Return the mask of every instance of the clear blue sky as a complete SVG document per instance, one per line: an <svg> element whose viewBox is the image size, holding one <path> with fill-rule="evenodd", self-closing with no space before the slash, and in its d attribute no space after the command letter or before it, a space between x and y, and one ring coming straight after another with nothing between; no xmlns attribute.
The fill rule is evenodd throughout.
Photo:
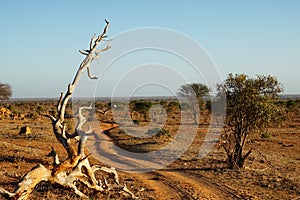
<svg viewBox="0 0 300 200"><path fill-rule="evenodd" d="M0 61L0 81L12 85L14 93L13 97L58 97L61 91L65 91L67 85L73 77L78 65L84 57L77 52L87 47L91 36L95 33L100 33L104 25L103 19L108 19L111 23L108 35L114 35L134 28L157 27L172 29L183 33L192 38L205 48L218 67L222 78L225 79L228 73L245 73L251 76L258 74L270 74L276 76L284 86L286 94L300 94L300 0L252 0L244 1L238 0L234 1L196 0L185 1L167 0L154 0L148 1L136 0L120 1L114 0L110 1L94 0L85 1L69 0L52 1L30 0L9 0L0 2L0 21L1 33L0 42L1 48Z"/></svg>

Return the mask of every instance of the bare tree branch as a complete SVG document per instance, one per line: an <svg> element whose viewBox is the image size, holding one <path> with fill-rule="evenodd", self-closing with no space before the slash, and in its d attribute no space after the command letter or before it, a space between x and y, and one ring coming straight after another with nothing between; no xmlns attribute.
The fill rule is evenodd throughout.
<svg viewBox="0 0 300 200"><path fill-rule="evenodd" d="M79 50L80 53L86 56L90 53L86 52L86 50Z"/></svg>
<svg viewBox="0 0 300 200"><path fill-rule="evenodd" d="M117 172L114 168L91 166L88 159L91 154L85 155L85 147L88 137L94 134L91 127L86 132L83 127L87 120L82 112L85 110L91 111L93 106L85 107L79 107L77 115L76 113L77 120L75 132L71 134L66 131L65 114L67 105L77 85L84 70L87 70L88 77L92 79L96 79L96 77L91 76L90 71L91 62L98 57L100 53L109 49L110 45L101 50L97 50L98 44L106 37L106 33L110 23L105 19L106 25L102 33L97 38L94 34L90 42L90 49L88 50L80 51L80 53L86 56L80 65L71 84L69 84L66 93L61 93L57 106L57 116L45 115L52 120L53 131L56 138L62 145L68 154L67 158L61 162L53 147L51 152L47 155L53 157L53 168L50 170L41 164L29 171L18 185L18 186L13 194L5 190L0 187L0 193L5 194L14 199L23 200L28 199L29 195L34 189L36 185L42 181L47 181L59 184L65 187L73 189L78 196L88 199L89 197L77 188L76 183L80 182L89 188L100 192L106 189L112 189L115 187L108 182L106 178L102 176L103 182L97 180L95 176L95 171L99 170L112 176L114 183L120 186L119 179ZM123 192L125 192L135 198L134 194L125 186L121 186ZM79 137L79 142L77 143L77 151L75 151L74 144L70 141ZM119 192L120 187L118 187Z"/></svg>
<svg viewBox="0 0 300 200"><path fill-rule="evenodd" d="M99 79L95 76L92 76L90 72L90 66L88 66L87 69L88 77L91 79Z"/></svg>
<svg viewBox="0 0 300 200"><path fill-rule="evenodd" d="M57 108L58 113L61 108L62 101L63 95L65 93L61 92L60 96L57 107Z"/></svg>

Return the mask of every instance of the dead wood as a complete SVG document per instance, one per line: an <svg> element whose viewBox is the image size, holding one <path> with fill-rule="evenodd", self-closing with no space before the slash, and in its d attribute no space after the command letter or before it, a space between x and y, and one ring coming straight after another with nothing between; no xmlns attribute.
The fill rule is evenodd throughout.
<svg viewBox="0 0 300 200"><path fill-rule="evenodd" d="M65 160L61 161L53 148L48 155L53 157L53 164L51 169L48 169L44 166L40 164L28 172L23 178L13 193L11 193L0 187L0 193L4 194L12 199L24 200L28 198L30 194L34 189L36 185L42 181L46 181L52 183L56 183L64 187L73 189L76 194L84 198L90 198L76 187L76 183L80 182L87 187L96 191L102 192L106 190L114 190L124 192L135 198L134 194L127 189L126 185L119 184L119 178L116 170L113 168L95 166L91 166L88 159L90 155L85 155L85 144L89 136L94 133L90 130L86 131L82 128L86 121L86 119L81 112L92 109L91 107L80 107L76 113L77 123L74 133L68 133L66 130L65 115L66 107L78 83L83 72L86 70L87 74L90 79L94 79L98 78L91 75L90 65L93 60L99 57L100 53L104 52L111 47L107 45L104 49L100 50L97 49L98 44L105 38L109 26L109 22L105 20L106 25L102 33L98 36L93 36L90 42L90 46L89 50L84 50L80 51L85 57L79 67L71 84L69 84L66 93L61 93L58 103L56 107L57 111L57 116L47 115L51 120L54 134L58 142L60 142L66 151L68 156ZM95 174L98 170L110 175L113 180L114 185L111 181L107 181L107 176L101 177L102 181L96 179ZM70 141L77 140L76 146Z"/></svg>

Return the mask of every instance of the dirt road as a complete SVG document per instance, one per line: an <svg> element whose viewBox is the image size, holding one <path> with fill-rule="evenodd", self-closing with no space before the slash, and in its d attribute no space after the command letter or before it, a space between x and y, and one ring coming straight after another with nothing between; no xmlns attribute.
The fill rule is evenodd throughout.
<svg viewBox="0 0 300 200"><path fill-rule="evenodd" d="M222 186L214 182L203 177L196 177L188 173L184 172L175 171L167 170L161 170L153 172L145 173L131 173L132 177L141 181L150 188L153 189L159 199L176 199L180 200L185 199L206 199L210 200L227 199L241 199L236 193L226 186Z"/></svg>
<svg viewBox="0 0 300 200"><path fill-rule="evenodd" d="M147 172L142 173L134 172L130 172L131 178L138 180L148 187L147 189L153 190L156 195L157 199L167 199L165 200L176 199L180 200L185 199L208 199L212 200L225 199L241 199L234 191L227 187L219 184L215 182L204 177L200 177L180 170L164 169ZM105 157L110 160L110 162L114 161L114 165L125 160L123 159L130 160L134 166L141 165L141 162L133 158L129 158L124 155L120 155L118 151L116 150L112 140L108 136L104 134L99 134L98 138L101 142L99 146L101 149L102 161ZM147 163L143 163L143 165L147 166ZM106 127L111 129L111 126ZM99 151L100 149L96 150Z"/></svg>

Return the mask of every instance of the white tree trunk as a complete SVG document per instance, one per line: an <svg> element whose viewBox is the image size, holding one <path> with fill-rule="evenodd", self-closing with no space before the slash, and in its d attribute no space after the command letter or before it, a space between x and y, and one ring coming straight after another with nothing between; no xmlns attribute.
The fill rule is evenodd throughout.
<svg viewBox="0 0 300 200"><path fill-rule="evenodd" d="M79 52L86 56L80 65L72 82L68 87L67 91L64 95L62 92L57 106L57 116L46 115L52 120L53 131L58 141L62 144L68 155L67 159L61 162L60 162L56 153L53 148L49 155L53 156L53 169L48 169L41 164L35 167L26 174L23 179L18 185L15 192L11 193L0 187L0 193L4 194L13 199L23 200L28 199L29 195L34 189L36 185L43 181L47 181L51 183L56 183L68 188L72 188L77 195L84 198L90 198L80 191L76 186L76 182L81 182L87 187L100 192L113 189L115 188L111 185L110 186L103 176L103 183L95 178L95 171L100 170L111 175L116 185L118 185L118 190L119 192L121 187L123 192L130 194L134 198L135 198L134 194L129 191L126 185L122 186L119 185L118 175L114 168L91 166L88 159L89 156L86 156L84 150L87 137L92 134L91 131L84 131L82 127L86 120L82 113L83 110L91 109L91 107L80 107L77 114L76 114L78 121L76 125L76 129L74 133L67 133L64 121L66 106L74 91L78 83L83 72L87 70L88 77L92 79L97 79L97 77L93 77L90 72L90 65L93 60L97 58L101 52L108 50L111 47L109 46L101 50L97 49L98 44L106 37L106 33L109 26L109 22L105 20L106 25L102 33L97 37L93 36L90 42L90 49ZM75 138L80 138L77 147L77 152L71 144L71 140L75 140ZM83 167L86 170L82 170Z"/></svg>

